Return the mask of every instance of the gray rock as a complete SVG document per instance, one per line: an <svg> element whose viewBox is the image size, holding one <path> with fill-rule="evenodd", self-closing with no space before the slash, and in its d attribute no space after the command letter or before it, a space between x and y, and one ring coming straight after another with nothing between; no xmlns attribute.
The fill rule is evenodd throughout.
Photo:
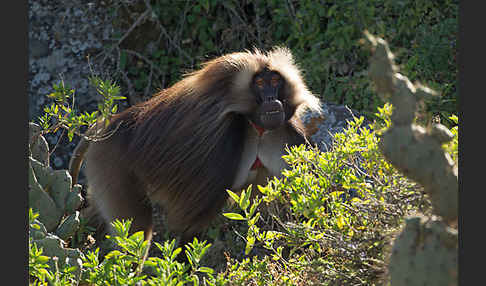
<svg viewBox="0 0 486 286"><path fill-rule="evenodd" d="M45 41L43 41L36 39L29 39L29 55L34 58L39 58L47 56L49 52L49 43Z"/></svg>
<svg viewBox="0 0 486 286"><path fill-rule="evenodd" d="M321 151L325 152L329 150L333 143L333 135L343 131L347 126L347 121L352 121L354 116L358 117L360 116L357 112L352 110L345 106L331 103L321 103L322 112L321 114L313 113L308 111L303 114L303 122L307 127L311 126L316 129L310 139L313 143L317 145ZM318 124L313 123L312 120L317 120ZM364 125L371 122L365 120Z"/></svg>

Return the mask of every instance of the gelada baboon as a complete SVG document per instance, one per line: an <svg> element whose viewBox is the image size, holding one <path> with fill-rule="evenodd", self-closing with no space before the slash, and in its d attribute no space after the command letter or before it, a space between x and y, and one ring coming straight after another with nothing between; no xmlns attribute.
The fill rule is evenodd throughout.
<svg viewBox="0 0 486 286"><path fill-rule="evenodd" d="M186 75L183 79L167 89L163 90L147 101L133 106L114 116L105 131L114 133L106 139L90 143L86 156L86 175L88 183L88 202L96 208L107 223L117 218L133 218L132 231L144 230L146 239L152 236L152 210L149 201L158 203L166 210L169 228L182 236L182 241L191 240L193 236L206 228L211 220L220 212L228 197L226 189L239 190L249 185L264 184L269 177L278 176L286 164L281 157L284 153L285 145L296 145L307 142L305 130L299 116L305 107L319 111L319 101L307 88L289 50L280 46L266 53L258 50L228 54L206 62L201 69ZM82 156L75 154L70 173L77 177Z"/></svg>

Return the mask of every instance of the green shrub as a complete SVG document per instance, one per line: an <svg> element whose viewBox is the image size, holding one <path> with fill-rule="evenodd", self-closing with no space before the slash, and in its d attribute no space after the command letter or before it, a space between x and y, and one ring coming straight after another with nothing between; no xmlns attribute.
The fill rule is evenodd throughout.
<svg viewBox="0 0 486 286"><path fill-rule="evenodd" d="M69 141L73 140L74 135L83 136L87 128L92 125L98 120L105 121L106 124L109 123L109 118L118 111L118 106L115 102L127 98L119 95L120 91L120 87L116 83L109 79L104 80L96 76L92 76L89 80L93 87L95 87L102 100L98 103L97 110L90 112L78 113L79 111L75 109L75 90L65 84L62 80L57 84L53 85L54 92L45 96L54 100L51 104L44 107L44 114L38 118L39 124L42 129L41 134L51 133L56 132L60 129L67 130Z"/></svg>
<svg viewBox="0 0 486 286"><path fill-rule="evenodd" d="M449 155L455 163L457 166L458 162L458 118L456 115L452 115L448 118L454 123L454 126L449 130L452 132L453 138L450 143L443 145L444 149Z"/></svg>
<svg viewBox="0 0 486 286"><path fill-rule="evenodd" d="M43 255L42 250L29 240L29 273L33 285L45 285L49 282L56 285L73 285L78 281L99 285L132 284L138 281L142 285L317 285L367 285L381 283L385 276L386 260L385 254L393 234L403 223L405 216L416 212L430 214L430 203L427 196L422 193L420 187L400 174L384 159L378 148L381 133L390 126L391 105L385 104L376 115L377 119L373 125L363 126L363 118L357 118L341 133L336 134L334 147L328 152L323 153L304 146L290 148L284 158L291 165L280 180L275 178L266 186L251 187L239 194L229 191L236 204L224 215L230 219L230 226L247 233L238 235L246 239L245 256L238 260L232 250L233 241L225 241L227 252L227 268L216 271L214 267L203 266L202 259L211 249L209 243L195 239L192 243L183 247L176 247L175 240L152 243L159 251L157 257L148 257L143 266L140 260L147 249L141 232L129 235L130 221L114 221L115 234L109 237L117 247L101 258L99 249L84 251L81 257L83 266L81 279L73 274L75 270L69 266L52 268L46 262L52 258ZM451 154L457 154L457 143L446 146ZM185 249L186 263L176 259ZM31 214L31 227L35 216ZM457 131L454 135L457 141Z"/></svg>
<svg viewBox="0 0 486 286"><path fill-rule="evenodd" d="M357 118L351 122L346 130L334 136L335 143L330 151L323 153L303 146L292 147L284 157L291 167L283 173L283 179L274 179L266 186L258 186L261 196L249 201L248 190L239 195L230 193L244 214L232 213L225 214L227 218L247 221L248 228L246 236L248 254L254 248L264 249L264 255L234 263L231 269L243 273L260 270L259 264L275 264L267 267L269 272L273 268L281 270L279 279L267 279L268 272L248 274L232 274L240 279L242 285L253 283L260 285L297 285L301 283L308 285L370 285L382 280L386 268L384 252L389 242L390 234L402 224L405 215L419 211L426 213L430 212L430 203L421 191L420 187L400 174L385 160L378 148L379 136L390 124L391 105L387 104L376 115L380 120L369 126L362 126L363 118ZM260 284L261 278L269 284Z"/></svg>
<svg viewBox="0 0 486 286"><path fill-rule="evenodd" d="M112 224L115 234L107 237L114 243L116 249L109 252L103 258L99 257L99 247L95 250L88 250L81 255L83 269L81 277L77 277L73 274L77 267L58 267L57 261L54 270L47 262L51 260L58 261L56 257L50 257L43 255L43 250L36 245L33 241L29 238L29 273L31 285L76 285L80 282L92 285L135 285L138 281L142 285L183 285L190 283L197 286L201 275L204 285L220 285L221 279L213 276L214 269L200 265L201 259L211 245L205 241L199 242L196 237L192 242L185 246L185 253L188 263L180 262L176 259L183 249L175 247L175 240L167 241L162 244L155 242L154 243L161 253L161 257L149 257L144 263L143 258L149 246L148 241L143 241L143 232L139 232L129 235L129 231L131 224L131 220L123 221L115 220ZM35 218L39 215L30 210L29 215L30 225L35 228ZM149 269L153 275L148 275L141 271Z"/></svg>

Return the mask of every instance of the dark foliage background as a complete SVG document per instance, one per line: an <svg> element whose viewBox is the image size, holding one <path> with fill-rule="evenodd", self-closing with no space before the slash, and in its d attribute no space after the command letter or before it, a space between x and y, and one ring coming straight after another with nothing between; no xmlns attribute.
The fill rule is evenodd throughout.
<svg viewBox="0 0 486 286"><path fill-rule="evenodd" d="M133 88L132 93L147 96L147 85L150 85L150 91L166 87L181 78L181 71L197 68L199 63L222 54L254 47L267 49L275 45L286 45L292 50L304 72L306 80L312 91L326 101L347 105L371 116L382 103L373 93L367 74L368 54L362 47L363 30L367 29L371 33L387 40L396 56L396 61L403 73L413 81L421 79L422 83L437 90L442 96L427 101L425 106L428 116L423 120L439 120L449 126L448 117L451 113L457 113L457 74L456 51L458 1L446 0L442 1L412 0L392 1L388 0L292 1L217 0L177 1L164 0L150 1L144 0L132 5L123 5L118 8L116 24L120 29L119 39L124 37L120 44L119 69L127 74ZM134 24L147 10L151 11L135 27Z"/></svg>
<svg viewBox="0 0 486 286"><path fill-rule="evenodd" d="M421 123L440 122L451 128L450 114L457 114L457 71L456 52L458 1L396 0L342 0L338 1L284 0L187 0L118 0L90 1L31 0L29 6L29 120L36 122L43 113L43 108L53 102L46 95L54 91L52 86L62 81L76 91L75 108L82 112L93 112L101 98L87 79L94 73L104 79L114 79L121 87L121 95L127 97L119 106L120 111L153 95L157 90L165 88L179 80L185 72L197 69L202 62L222 54L254 48L267 49L277 45L285 45L291 49L311 90L325 101L348 106L373 119L378 106L383 106L383 102L375 95L367 74L368 52L363 47L363 29L387 40L396 57L395 61L406 76L413 81L418 80L439 92L440 97L428 98L418 119ZM45 137L52 146L56 145L51 156L51 162L56 169L66 168L78 137L71 142L60 131Z"/></svg>

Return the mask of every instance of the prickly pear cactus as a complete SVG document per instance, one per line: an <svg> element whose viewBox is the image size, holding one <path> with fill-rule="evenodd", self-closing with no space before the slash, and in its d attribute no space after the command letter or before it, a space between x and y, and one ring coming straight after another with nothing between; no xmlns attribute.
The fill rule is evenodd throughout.
<svg viewBox="0 0 486 286"><path fill-rule="evenodd" d="M81 185L72 186L72 180L70 175L67 170L53 170L48 164L48 149L44 138L40 135L35 134L37 130L35 124L31 123L30 134L30 138L35 138L29 142L36 142L35 145L30 145L31 156L29 156L28 172L29 188L29 206L35 211L40 213L39 220L44 224L48 232L55 232L61 239L66 239L73 235L76 230L79 226L79 213L77 210L81 205L83 201L81 194ZM38 147L41 145L46 145L43 147Z"/></svg>
<svg viewBox="0 0 486 286"><path fill-rule="evenodd" d="M457 230L446 226L443 222L435 220L427 221L418 217L414 217L407 220L405 227L401 234L395 240L393 246L388 270L391 278L391 283L393 286L418 285L438 286L443 285L457 285L457 250L458 244Z"/></svg>
<svg viewBox="0 0 486 286"><path fill-rule="evenodd" d="M66 263L73 266L81 266L79 258L80 254L79 250L65 247L65 242L75 234L79 227L80 223L80 214L77 209L81 206L83 199L81 192L81 185L72 186L72 180L70 175L67 170L54 170L49 166L48 147L46 140L40 134L40 129L38 125L31 123L29 125L29 148L28 177L29 207L39 213L39 217L33 222L38 226L35 228L30 227L29 236L38 246L43 248L44 254L51 257L58 257L58 263L62 264ZM52 259L49 263L53 264Z"/></svg>
<svg viewBox="0 0 486 286"><path fill-rule="evenodd" d="M398 69L393 62L394 57L384 40L365 33L372 46L372 57L370 61L369 74L375 85L376 90L383 99L392 103L394 109L391 118L392 126L383 134L379 146L384 156L399 170L405 175L421 184L425 192L430 196L433 211L437 216L427 219L417 217L409 218L403 230L393 243L389 266L390 281L392 286L409 285L457 285L457 256L458 240L457 225L458 209L457 196L458 192L457 167L440 146L452 139L452 135L445 126L438 124L426 129L413 123L418 101L424 98L435 95L434 91L419 85L414 85L404 76L398 73Z"/></svg>
<svg viewBox="0 0 486 286"><path fill-rule="evenodd" d="M81 275L82 265L81 254L80 250L66 247L66 242L58 236L54 234L48 232L43 223L36 219L30 227L29 230L29 235L31 239L31 242L36 244L38 248L43 248L43 254L53 258L56 257L57 259L58 266L62 268L67 265L70 266L76 266L75 275ZM56 269L55 262L52 258L47 262L49 264L51 269ZM33 227L33 225L37 225L37 227Z"/></svg>
<svg viewBox="0 0 486 286"><path fill-rule="evenodd" d="M29 155L38 161L45 165L49 166L48 146L47 142L43 136L39 136L41 130L40 126L34 123L30 122L29 125Z"/></svg>

